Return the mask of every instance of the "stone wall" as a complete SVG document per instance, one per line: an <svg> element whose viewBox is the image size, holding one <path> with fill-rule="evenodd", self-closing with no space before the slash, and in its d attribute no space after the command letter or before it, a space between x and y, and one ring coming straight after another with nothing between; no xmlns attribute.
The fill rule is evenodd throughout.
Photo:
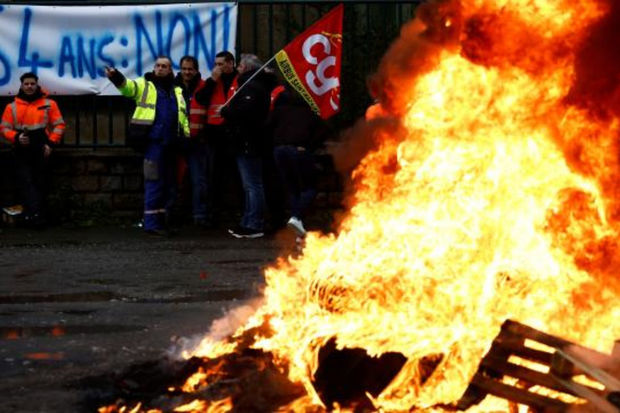
<svg viewBox="0 0 620 413"><path fill-rule="evenodd" d="M131 149L125 148L88 149L56 148L51 158L49 172L50 192L48 198L50 217L53 222L58 223L73 222L77 224L102 223L114 221L136 221L141 218L143 197L142 157ZM330 157L324 154L318 157L322 172L319 181L319 193L316 200L316 210L339 209L341 202L342 185L340 179L334 171ZM1 149L0 154L0 205L4 207L18 203L17 187L15 180L13 153L8 149ZM226 197L226 210L238 212L241 208L241 195L237 193ZM180 199L180 209L184 208L189 216L189 199Z"/></svg>
<svg viewBox="0 0 620 413"><path fill-rule="evenodd" d="M52 220L57 222L93 220L105 221L115 219L138 219L142 206L142 158L131 150L125 148L111 149L80 149L56 148L51 158L48 177L50 192L48 198L49 210ZM3 150L0 154L0 160L3 179L0 183L2 188L1 206L11 205L18 202L19 198L14 171L14 160L10 150Z"/></svg>

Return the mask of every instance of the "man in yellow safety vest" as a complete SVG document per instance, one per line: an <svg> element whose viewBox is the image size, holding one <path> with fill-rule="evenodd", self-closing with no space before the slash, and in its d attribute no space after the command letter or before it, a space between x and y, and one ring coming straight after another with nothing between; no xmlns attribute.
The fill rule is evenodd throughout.
<svg viewBox="0 0 620 413"><path fill-rule="evenodd" d="M144 230L148 233L158 235L169 235L167 224L169 211L176 197L176 158L179 139L189 138L189 125L187 117L186 104L180 87L175 87L171 61L169 57L161 56L156 59L153 71L134 80L128 79L115 68L106 68L106 76L117 88L123 96L133 99L137 104L130 123L128 145L144 152Z"/></svg>

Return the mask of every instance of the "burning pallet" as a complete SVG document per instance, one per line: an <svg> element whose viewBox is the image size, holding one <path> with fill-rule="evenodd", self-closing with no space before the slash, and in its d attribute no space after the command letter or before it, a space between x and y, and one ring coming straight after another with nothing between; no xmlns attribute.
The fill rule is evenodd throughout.
<svg viewBox="0 0 620 413"><path fill-rule="evenodd" d="M616 341L612 354L608 355L542 332L508 319L503 325L491 348L482 360L477 371L463 396L457 403L457 408L461 411L481 402L488 394L506 399L516 404L526 405L538 412L620 412L620 341ZM574 402L563 401L558 398L545 395L552 393L573 396ZM514 362L516 358L526 361L529 367ZM588 377L587 382L577 382L579 375ZM509 384L505 378L513 378ZM529 368L538 366L544 368ZM534 389L544 390L534 392Z"/></svg>

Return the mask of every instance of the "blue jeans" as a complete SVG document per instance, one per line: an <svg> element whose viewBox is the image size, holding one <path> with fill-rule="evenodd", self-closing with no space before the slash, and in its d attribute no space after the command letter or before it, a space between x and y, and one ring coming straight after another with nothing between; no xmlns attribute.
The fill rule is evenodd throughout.
<svg viewBox="0 0 620 413"><path fill-rule="evenodd" d="M188 168L191 184L192 213L194 220L204 220L208 218L207 213L207 182L208 148L206 143L195 141L191 141L187 147L185 156Z"/></svg>
<svg viewBox="0 0 620 413"><path fill-rule="evenodd" d="M292 216L302 219L314 200L317 194L316 185L317 173L312 154L305 150L299 150L296 146L288 145L282 145L274 147L274 159L278 170L285 185L289 200Z"/></svg>
<svg viewBox="0 0 620 413"><path fill-rule="evenodd" d="M244 211L240 225L245 228L258 231L262 231L264 227L264 217L265 199L263 181L263 169L262 160L259 156L237 155L237 164L242 183L244 194Z"/></svg>

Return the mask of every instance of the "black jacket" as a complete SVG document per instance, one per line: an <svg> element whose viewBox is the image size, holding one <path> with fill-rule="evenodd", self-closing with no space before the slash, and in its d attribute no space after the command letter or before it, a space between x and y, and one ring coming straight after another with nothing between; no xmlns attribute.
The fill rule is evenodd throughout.
<svg viewBox="0 0 620 413"><path fill-rule="evenodd" d="M225 120L225 124L235 152L253 156L261 155L268 149L265 137L265 124L268 115L270 103L270 93L276 83L276 76L263 70L245 85L248 80L256 71L249 71L240 75L238 79L239 90L227 106L223 107L221 113Z"/></svg>
<svg viewBox="0 0 620 413"><path fill-rule="evenodd" d="M187 105L187 109L189 110L189 106L192 96L196 90L199 85L201 80L201 75L199 71L191 81L189 87L186 87L185 83L184 83L182 78L181 73L177 73L177 74L174 80L174 85L180 87L182 91L185 101Z"/></svg>
<svg viewBox="0 0 620 413"><path fill-rule="evenodd" d="M303 147L309 150L314 150L321 146L328 133L328 129L322 119L312 111L308 104L296 93L289 90L286 90L279 95L275 101L273 109L270 113L267 122L267 132L272 138L272 143L274 146L283 145L290 145Z"/></svg>
<svg viewBox="0 0 620 413"><path fill-rule="evenodd" d="M212 77L208 77L205 81L205 83L203 87L196 91L195 96L196 102L203 106L208 107L211 102L211 98L215 88L216 84ZM222 74L221 79L224 85L224 91L227 93L234 78L237 74L236 70L229 74Z"/></svg>

